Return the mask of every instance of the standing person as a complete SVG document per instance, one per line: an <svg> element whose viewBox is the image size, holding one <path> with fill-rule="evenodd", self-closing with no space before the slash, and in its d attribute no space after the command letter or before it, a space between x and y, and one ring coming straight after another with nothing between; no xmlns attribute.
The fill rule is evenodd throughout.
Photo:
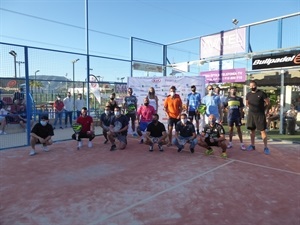
<svg viewBox="0 0 300 225"><path fill-rule="evenodd" d="M132 88L128 88L127 93L128 93L127 96L125 96L123 103L123 108L125 111L125 115L126 115L128 119L128 123L131 119L131 125L133 133L133 137L134 135L136 137L137 135L135 131L136 112L137 108L137 100L136 96L133 95L133 91Z"/></svg>
<svg viewBox="0 0 300 225"><path fill-rule="evenodd" d="M106 144L108 141L108 136L107 136L108 134L111 121L113 114L112 115L110 107L111 106L107 105L106 104L104 113L101 114L100 119L100 127L102 128L103 134L103 135L105 138L104 144Z"/></svg>
<svg viewBox="0 0 300 225"><path fill-rule="evenodd" d="M119 141L119 149L122 150L126 148L127 144L127 139L128 123L128 119L126 115L121 114L121 110L120 107L116 107L114 110L114 118L113 116L111 122L110 126L110 130L108 134L108 137L112 145L110 149L110 151L113 151L117 149L117 147L115 143L115 139L116 137Z"/></svg>
<svg viewBox="0 0 300 225"><path fill-rule="evenodd" d="M92 141L95 137L94 130L94 126L93 119L91 116L87 115L87 108L85 107L83 107L81 111L81 113L80 117L77 118L77 123L82 125L82 128L80 132L79 133L77 141L78 141L78 149L79 149L83 146L81 138L87 138L89 139L88 143L88 147L90 148L94 145L92 145ZM72 139L76 140L76 135L75 132L72 136Z"/></svg>
<svg viewBox="0 0 300 225"><path fill-rule="evenodd" d="M107 104L109 105L111 113L113 114L114 112L115 107L119 106L118 105L115 99L116 97L115 93L113 93L110 95L110 99Z"/></svg>
<svg viewBox="0 0 300 225"><path fill-rule="evenodd" d="M62 100L61 99L60 95L57 95L57 98L54 103L53 108L54 106L55 116L55 120L53 126L54 124L54 129L56 129L56 125L58 120L59 120L60 129L63 129L62 124L62 117L64 108L64 104Z"/></svg>
<svg viewBox="0 0 300 225"><path fill-rule="evenodd" d="M23 101L25 97L23 88L22 87L18 89L19 90L15 92L13 98L13 103L15 100L19 100L19 102L22 102Z"/></svg>
<svg viewBox="0 0 300 225"><path fill-rule="evenodd" d="M260 131L261 135L264 145L264 153L268 155L270 154L270 151L267 145L266 120L265 109L270 103L270 101L265 92L262 91L257 89L257 83L254 81L250 81L250 89L251 91L247 93L246 98L246 106L249 107L247 121L247 128L251 131L250 135L251 141L251 145L247 146L247 150L252 151L250 150L255 150L255 131L258 130Z"/></svg>
<svg viewBox="0 0 300 225"><path fill-rule="evenodd" d="M213 92L213 87L212 85L208 85L207 88L207 95L202 99L202 103L206 105L205 122L205 124L208 124L209 120L208 119L209 115L213 114L215 117L217 122L220 122L220 118L222 118L222 110L220 97Z"/></svg>
<svg viewBox="0 0 300 225"><path fill-rule="evenodd" d="M196 86L194 85L191 86L191 91L192 91L189 95L188 93L187 102L188 117L192 124L193 122L193 118L195 118L196 123L197 135L199 135L199 126L200 114L198 111L198 107L200 106L201 102L201 94L197 92L196 91Z"/></svg>
<svg viewBox="0 0 300 225"><path fill-rule="evenodd" d="M67 92L67 97L63 99L65 114L65 125L66 129L67 127L68 117L69 119L70 127L72 126L72 122L73 106L74 102L70 92Z"/></svg>
<svg viewBox="0 0 300 225"><path fill-rule="evenodd" d="M176 125L176 131L175 136L172 141L174 145L176 145L178 149L178 152L181 152L183 150L184 146L186 143L190 143L190 152L193 153L194 153L194 149L198 142L196 137L195 128L192 122L188 121L187 119L187 115L184 113L183 112L180 116L180 120Z"/></svg>
<svg viewBox="0 0 300 225"><path fill-rule="evenodd" d="M161 147L167 143L166 139L167 137L167 135L166 130L164 124L159 121L159 115L156 113L152 115L152 122L148 124L146 132L146 136L145 144L150 146L149 149L150 152L153 152L153 148L155 143L159 144L158 145L158 147L161 152L163 151L163 147Z"/></svg>
<svg viewBox="0 0 300 225"><path fill-rule="evenodd" d="M233 86L231 87L230 88L230 95L228 96L224 102L224 107L226 108L227 106L228 110L227 120L229 128L229 143L227 147L228 148L232 148L233 127L236 126L237 131L240 142L240 146L241 150L246 150L246 148L244 144L243 143L243 139L242 135L241 128L242 123L241 122L242 114L244 106L243 99L240 97L236 95L237 91L237 87Z"/></svg>
<svg viewBox="0 0 300 225"><path fill-rule="evenodd" d="M170 93L166 98L164 102L164 110L165 110L168 121L168 134L169 142L168 146L171 146L172 144L172 136L173 126L177 124L177 123L180 119L180 115L182 110L182 101L179 95L177 94L176 93L176 88L175 86L171 86L170 91Z"/></svg>
<svg viewBox="0 0 300 225"><path fill-rule="evenodd" d="M227 158L226 148L227 150L227 148L225 140L225 131L222 125L218 123L216 123L216 119L214 115L212 113L208 118L209 123L205 125L204 130L203 130L198 142L198 145L207 149L205 152L206 155L210 155L213 154L213 150L210 146L216 146L221 147L222 151L221 156L223 158Z"/></svg>
<svg viewBox="0 0 300 225"><path fill-rule="evenodd" d="M30 137L31 150L29 154L31 156L35 155L36 154L35 150L35 146L38 142L38 144L42 144L42 150L46 152L50 150L48 148L47 146L52 144L53 143L52 138L52 136L54 136L53 128L51 124L49 124L49 120L47 115L43 115L42 117L41 115L41 120L38 124L37 122L32 129L30 134L31 138Z"/></svg>
<svg viewBox="0 0 300 225"><path fill-rule="evenodd" d="M7 125L6 118L6 117L8 113L9 112L5 110L4 104L1 104L1 99L0 102L0 135L8 134L5 131L6 123Z"/></svg>
<svg viewBox="0 0 300 225"><path fill-rule="evenodd" d="M220 112L220 121L219 119L220 124L222 124L224 119L224 102L226 99L225 95L224 97L224 91L222 91L223 93L221 93L221 91L222 89L218 86L217 85L214 89L216 95L219 96L221 104L221 108L219 112Z"/></svg>
<svg viewBox="0 0 300 225"><path fill-rule="evenodd" d="M144 100L144 104L138 108L137 115L138 124L137 131L138 135L141 137L140 144L142 144L144 139L143 138L143 134L142 132L146 131L148 124L152 121L152 117L155 112L156 114L156 112L153 106L149 105L149 99L146 97Z"/></svg>
<svg viewBox="0 0 300 225"><path fill-rule="evenodd" d="M75 101L75 109L77 113L77 118L79 117L81 113L81 109L84 107L85 107L85 100L83 98L81 92L80 94L79 92L78 97Z"/></svg>
<svg viewBox="0 0 300 225"><path fill-rule="evenodd" d="M158 110L158 98L156 94L155 93L155 89L152 87L149 88L147 99L148 97L149 101L149 105L153 106L155 110L156 114Z"/></svg>

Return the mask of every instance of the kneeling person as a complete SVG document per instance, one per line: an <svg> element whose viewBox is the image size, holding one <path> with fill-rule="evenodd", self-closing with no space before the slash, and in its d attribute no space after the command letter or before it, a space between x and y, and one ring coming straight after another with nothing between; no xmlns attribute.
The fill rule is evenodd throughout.
<svg viewBox="0 0 300 225"><path fill-rule="evenodd" d="M225 131L222 125L218 123L216 123L216 118L212 113L208 118L208 120L209 124L205 125L204 129L200 137L199 142L198 141L199 146L207 148L206 152L204 154L209 155L213 154L213 150L210 146L217 146L222 148L222 152L221 157L223 158L227 158L226 148L227 148L225 141Z"/></svg>
<svg viewBox="0 0 300 225"><path fill-rule="evenodd" d="M52 144L53 142L51 138L54 134L52 125L51 125L47 122L49 122L48 116L45 115L41 117L41 121L39 123L35 124L31 131L30 136L31 136L30 141L30 142L32 149L29 155L32 156L36 154L35 150L35 146L37 143L43 145L42 149L45 151L49 151L48 150L47 146Z"/></svg>
<svg viewBox="0 0 300 225"><path fill-rule="evenodd" d="M157 143L160 151L163 151L163 145L167 144L166 137L167 139L167 135L165 127L163 123L159 122L159 115L155 113L155 114L152 115L152 122L148 124L146 132L146 139L144 143L148 145L150 145L149 150L151 152L153 151L153 147L155 143Z"/></svg>
<svg viewBox="0 0 300 225"><path fill-rule="evenodd" d="M176 131L175 136L172 141L172 143L178 147L178 152L180 152L183 150L184 146L186 143L190 143L190 149L191 153L194 153L194 149L198 141L196 137L195 128L192 122L188 121L187 119L187 115L184 113L183 112L180 116L180 121L177 122L175 129Z"/></svg>
<svg viewBox="0 0 300 225"><path fill-rule="evenodd" d="M87 138L89 139L88 143L88 147L91 148L92 146L92 141L95 137L94 130L93 118L91 116L87 115L87 108L85 107L83 107L81 111L81 115L77 118L77 123L82 125L82 128L80 132L79 133L77 141L78 141L78 145L77 147L79 150L82 146L82 138ZM76 135L75 132L72 136L72 139L76 140Z"/></svg>
<svg viewBox="0 0 300 225"><path fill-rule="evenodd" d="M114 115L111 120L110 126L108 134L108 138L110 141L112 145L110 149L110 151L113 151L117 149L117 147L115 143L115 138L116 138L120 141L119 148L121 150L125 149L125 148L127 144L127 138L128 124L128 120L126 116L122 114L121 113L120 107L115 107L114 111Z"/></svg>

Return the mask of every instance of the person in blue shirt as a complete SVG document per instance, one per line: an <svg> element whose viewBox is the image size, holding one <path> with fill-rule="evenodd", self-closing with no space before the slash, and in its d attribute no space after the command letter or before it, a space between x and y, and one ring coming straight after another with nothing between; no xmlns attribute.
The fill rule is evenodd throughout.
<svg viewBox="0 0 300 225"><path fill-rule="evenodd" d="M196 91L196 86L192 84L191 89L192 92L188 94L187 101L187 105L188 117L191 123L193 123L193 118L195 118L196 123L197 135L199 135L199 126L200 114L198 111L198 107L200 106L201 102L201 94L197 92Z"/></svg>
<svg viewBox="0 0 300 225"><path fill-rule="evenodd" d="M208 94L202 99L202 103L206 105L205 122L205 124L208 124L209 122L208 118L211 114L215 116L217 124L218 123L222 123L221 119L219 118L222 118L222 115L219 115L222 113L222 109L220 97L213 92L214 89L212 85L208 85L207 88L207 92Z"/></svg>

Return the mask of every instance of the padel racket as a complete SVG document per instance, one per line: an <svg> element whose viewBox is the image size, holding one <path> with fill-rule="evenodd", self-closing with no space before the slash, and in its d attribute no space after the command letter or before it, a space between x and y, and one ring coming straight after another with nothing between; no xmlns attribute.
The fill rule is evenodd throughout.
<svg viewBox="0 0 300 225"><path fill-rule="evenodd" d="M198 110L199 113L203 115L205 114L207 108L205 104L200 104L200 105L197 110Z"/></svg>
<svg viewBox="0 0 300 225"><path fill-rule="evenodd" d="M73 130L75 133L76 140L78 140L78 137L80 132L82 128L82 125L77 123L74 123L72 126Z"/></svg>

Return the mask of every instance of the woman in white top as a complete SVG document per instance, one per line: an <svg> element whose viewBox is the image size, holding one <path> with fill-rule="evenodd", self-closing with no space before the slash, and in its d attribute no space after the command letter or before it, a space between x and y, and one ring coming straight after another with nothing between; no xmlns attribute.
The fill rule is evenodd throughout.
<svg viewBox="0 0 300 225"><path fill-rule="evenodd" d="M149 90L147 98L149 99L149 105L153 106L157 114L158 106L158 99L156 95L155 96L155 91L153 87L150 87Z"/></svg>

